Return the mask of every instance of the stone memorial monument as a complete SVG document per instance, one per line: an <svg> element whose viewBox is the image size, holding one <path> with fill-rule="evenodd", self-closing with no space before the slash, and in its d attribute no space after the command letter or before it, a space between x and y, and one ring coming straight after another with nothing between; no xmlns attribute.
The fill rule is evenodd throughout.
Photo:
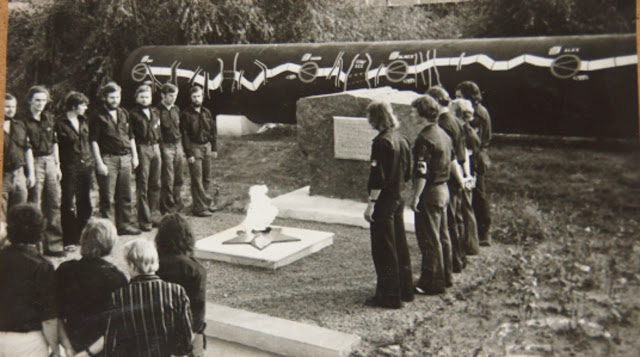
<svg viewBox="0 0 640 357"><path fill-rule="evenodd" d="M375 100L382 100L390 102L400 123L399 131L409 139L411 144L425 124L424 120L411 117L411 102L421 94L411 91L401 91L386 87L381 88L354 90L331 94L306 97L297 101L298 144L307 157L310 168L311 181L309 191L311 196L317 195L335 198L353 199L364 202L367 197L366 186L369 172L371 143L377 132L370 127L366 118L365 110L368 104ZM410 188L408 183L405 190L405 198Z"/></svg>

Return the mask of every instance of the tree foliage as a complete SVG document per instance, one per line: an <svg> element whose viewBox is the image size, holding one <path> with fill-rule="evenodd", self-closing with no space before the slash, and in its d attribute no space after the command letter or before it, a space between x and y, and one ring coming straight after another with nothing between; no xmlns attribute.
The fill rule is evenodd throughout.
<svg viewBox="0 0 640 357"><path fill-rule="evenodd" d="M496 36L550 35L634 31L633 0L478 0L453 6L409 7L367 7L362 1L334 0L56 0L27 11L12 11L9 19L7 88L11 92L21 94L32 84L43 84L51 87L53 97L59 99L71 88L94 96L98 87L107 80L116 79L128 54L136 48L145 45L173 45L354 41L372 41Z"/></svg>
<svg viewBox="0 0 640 357"><path fill-rule="evenodd" d="M473 3L477 17L469 22L466 31L473 37L535 36L592 34L611 33L627 33L635 31L635 0L479 0Z"/></svg>

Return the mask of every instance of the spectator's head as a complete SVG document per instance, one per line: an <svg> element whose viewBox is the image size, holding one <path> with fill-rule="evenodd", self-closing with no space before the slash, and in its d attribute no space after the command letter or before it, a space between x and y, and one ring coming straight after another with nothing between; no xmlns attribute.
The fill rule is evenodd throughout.
<svg viewBox="0 0 640 357"><path fill-rule="evenodd" d="M157 251L152 242L144 239L136 239L127 243L124 247L124 256L129 268L131 277L143 274L153 274L159 269L159 260Z"/></svg>
<svg viewBox="0 0 640 357"><path fill-rule="evenodd" d="M198 85L194 85L190 90L190 99L194 107L198 107L202 106L203 102L203 88Z"/></svg>
<svg viewBox="0 0 640 357"><path fill-rule="evenodd" d="M464 122L468 122L473 118L474 110L472 102L466 99L457 98L452 101L450 105L450 110L454 115L460 119L466 121Z"/></svg>
<svg viewBox="0 0 640 357"><path fill-rule="evenodd" d="M167 83L163 84L160 91L161 93L161 100L164 105L169 107L173 105L175 102L177 98L178 94L178 87L175 85L171 83Z"/></svg>
<svg viewBox="0 0 640 357"><path fill-rule="evenodd" d="M87 108L89 103L89 99L82 93L74 91L71 91L65 98L64 102L64 106L65 110L69 112L74 111L79 115L83 115Z"/></svg>
<svg viewBox="0 0 640 357"><path fill-rule="evenodd" d="M112 251L117 239L117 232L115 226L110 220L101 218L92 218L87 223L84 229L83 229L80 241L81 247L81 255L86 258L100 258L109 255Z"/></svg>
<svg viewBox="0 0 640 357"><path fill-rule="evenodd" d="M417 114L421 117L425 119L430 122L435 122L438 116L439 111L439 107L437 101L429 95L423 95L414 100L411 105Z"/></svg>
<svg viewBox="0 0 640 357"><path fill-rule="evenodd" d="M116 109L120 105L121 95L121 88L116 82L110 81L102 87L99 92L99 96L104 102L108 109Z"/></svg>
<svg viewBox="0 0 640 357"><path fill-rule="evenodd" d="M456 98L460 98L470 100L474 105L479 103L483 100L480 90L478 86L475 82L469 81L465 81L460 83L456 87L455 92Z"/></svg>
<svg viewBox="0 0 640 357"><path fill-rule="evenodd" d="M5 117L6 118L10 119L14 117L17 111L17 101L16 97L11 94L7 93L5 95L4 109Z"/></svg>
<svg viewBox="0 0 640 357"><path fill-rule="evenodd" d="M440 106L444 107L448 107L450 103L451 100L449 94L443 87L439 86L433 86L424 93L434 98L438 103Z"/></svg>
<svg viewBox="0 0 640 357"><path fill-rule="evenodd" d="M190 226L186 220L182 215L175 213L164 215L160 222L155 240L157 250L160 255L164 255L181 254L192 255L194 250L195 242L195 238Z"/></svg>
<svg viewBox="0 0 640 357"><path fill-rule="evenodd" d="M45 220L42 214L36 205L28 203L21 203L10 208L7 214L7 237L11 243L34 244L42 240L45 226Z"/></svg>
<svg viewBox="0 0 640 357"><path fill-rule="evenodd" d="M152 102L152 90L150 86L145 84L143 84L136 89L135 95L135 99L137 103L141 106L146 108L150 106Z"/></svg>
<svg viewBox="0 0 640 357"><path fill-rule="evenodd" d="M388 129L394 129L398 127L399 123L394 113L390 103L382 101L374 101L367 106L366 110L369 123L373 128L381 132Z"/></svg>
<svg viewBox="0 0 640 357"><path fill-rule="evenodd" d="M50 96L49 91L43 86L33 86L28 90L27 97L27 101L30 111L34 114L41 113L45 108L48 103Z"/></svg>

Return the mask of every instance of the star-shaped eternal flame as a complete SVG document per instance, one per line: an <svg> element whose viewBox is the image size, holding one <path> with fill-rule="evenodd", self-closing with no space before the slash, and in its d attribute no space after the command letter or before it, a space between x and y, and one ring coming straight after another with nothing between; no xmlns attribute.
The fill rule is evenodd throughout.
<svg viewBox="0 0 640 357"><path fill-rule="evenodd" d="M301 239L286 235L282 233L282 228L276 228L268 227L264 230L259 231L253 230L251 232L237 231L237 236L229 240L223 242L222 244L249 244L260 250L264 249L272 243L291 242L300 241Z"/></svg>

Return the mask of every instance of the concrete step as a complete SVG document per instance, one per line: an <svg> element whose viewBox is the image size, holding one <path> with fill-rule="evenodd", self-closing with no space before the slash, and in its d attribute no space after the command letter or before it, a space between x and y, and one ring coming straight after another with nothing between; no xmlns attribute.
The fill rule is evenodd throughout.
<svg viewBox="0 0 640 357"><path fill-rule="evenodd" d="M316 326L224 306L211 303L207 303L206 321L207 325L205 332L208 341L207 356L291 356L320 357L348 356L353 349L361 342L360 336L336 331Z"/></svg>

